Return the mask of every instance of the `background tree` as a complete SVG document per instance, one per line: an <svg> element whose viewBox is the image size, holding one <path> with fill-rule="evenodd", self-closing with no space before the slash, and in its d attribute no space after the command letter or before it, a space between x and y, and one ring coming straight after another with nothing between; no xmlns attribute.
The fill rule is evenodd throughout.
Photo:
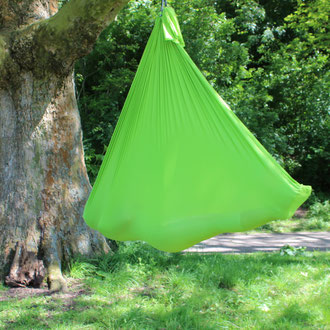
<svg viewBox="0 0 330 330"><path fill-rule="evenodd" d="M99 34L129 0L72 0L62 7L58 13L57 0L0 0L0 274L2 278L11 269L7 282L13 285L37 284L41 279L43 262L48 272L48 276L51 289L59 289L65 285L61 273L61 263L76 253L87 254L110 250L103 236L88 229L81 217L82 211L90 190L90 186L84 164L80 120L74 92L73 77L73 66L75 61L90 51Z"/></svg>

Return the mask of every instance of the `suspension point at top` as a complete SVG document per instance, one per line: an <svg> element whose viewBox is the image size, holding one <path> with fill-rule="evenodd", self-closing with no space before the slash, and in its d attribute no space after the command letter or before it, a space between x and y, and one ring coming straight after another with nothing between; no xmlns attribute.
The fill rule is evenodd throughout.
<svg viewBox="0 0 330 330"><path fill-rule="evenodd" d="M162 17L162 13L164 9L164 7L167 7L167 0L162 0L161 11L161 15Z"/></svg>

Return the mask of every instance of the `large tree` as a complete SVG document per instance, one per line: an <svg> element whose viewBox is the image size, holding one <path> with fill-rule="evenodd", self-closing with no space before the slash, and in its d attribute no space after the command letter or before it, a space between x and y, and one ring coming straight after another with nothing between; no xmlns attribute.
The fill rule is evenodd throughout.
<svg viewBox="0 0 330 330"><path fill-rule="evenodd" d="M66 285L60 270L63 261L75 254L89 254L102 251L107 252L109 248L104 238L86 226L81 215L90 191L90 187L84 163L80 120L75 97L73 79L73 66L75 61L90 51L99 34L115 17L128 0L71 0L58 11L57 0L0 0L0 277L10 274L6 281L20 285L29 282L37 282L43 263L47 272L51 289L61 289Z"/></svg>

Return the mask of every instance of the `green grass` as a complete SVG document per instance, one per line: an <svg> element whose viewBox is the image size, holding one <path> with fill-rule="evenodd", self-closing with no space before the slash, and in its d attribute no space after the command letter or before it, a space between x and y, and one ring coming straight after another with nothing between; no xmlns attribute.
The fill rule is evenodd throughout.
<svg viewBox="0 0 330 330"><path fill-rule="evenodd" d="M316 202L311 205L308 210L299 209L296 213L291 219L285 220L279 220L273 221L249 232L265 232L284 233L288 232L311 231L330 231L330 205L329 200L326 200L322 202Z"/></svg>
<svg viewBox="0 0 330 330"><path fill-rule="evenodd" d="M246 233L261 233L259 232L268 233L291 233L305 231L311 232L316 231L329 231L330 229L329 223L320 222L320 221L314 218L314 219L295 217L285 220L275 220L255 229L249 231Z"/></svg>
<svg viewBox="0 0 330 330"><path fill-rule="evenodd" d="M127 245L121 244L118 252L113 256L106 256L96 259L79 259L69 265L66 275L76 296L59 294L27 298L19 300L13 298L0 302L0 328L12 329L199 329L330 329L330 319L329 278L330 262L329 253L315 252L309 255L282 256L278 253L262 253L235 255L224 255L172 254L160 252L143 243L133 243ZM7 289L0 287L0 299ZM81 283L82 287L77 288L77 283ZM83 290L77 295L78 289Z"/></svg>

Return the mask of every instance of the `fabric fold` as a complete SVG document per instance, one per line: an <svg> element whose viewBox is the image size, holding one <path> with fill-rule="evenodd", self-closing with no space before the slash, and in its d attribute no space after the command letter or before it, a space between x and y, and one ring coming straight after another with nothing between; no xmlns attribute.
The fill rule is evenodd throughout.
<svg viewBox="0 0 330 330"><path fill-rule="evenodd" d="M174 42L184 47L185 45L179 24L178 20L174 11L173 8L169 7L165 7L162 13L162 19L161 17L163 31L164 33L165 40L169 40Z"/></svg>

